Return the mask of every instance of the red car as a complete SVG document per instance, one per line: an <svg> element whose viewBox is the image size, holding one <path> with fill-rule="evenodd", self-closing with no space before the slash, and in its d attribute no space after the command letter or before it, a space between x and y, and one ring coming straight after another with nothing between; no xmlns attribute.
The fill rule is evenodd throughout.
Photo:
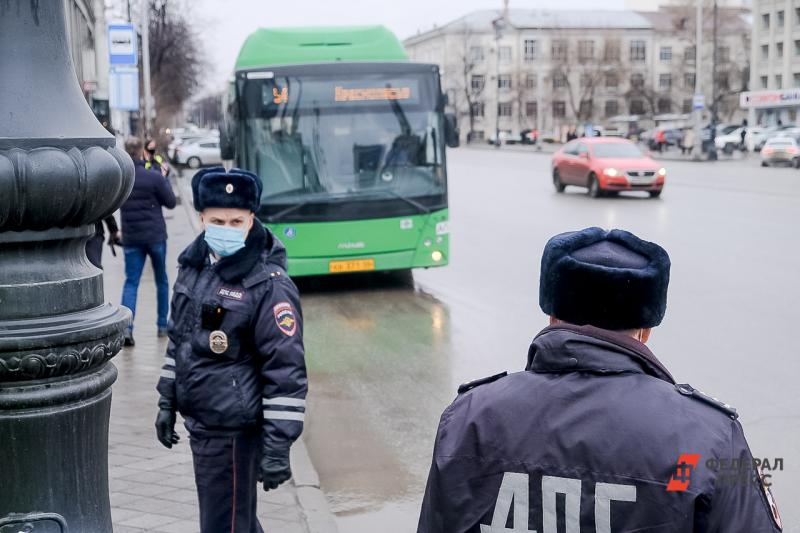
<svg viewBox="0 0 800 533"><path fill-rule="evenodd" d="M659 197L665 184L666 169L639 149L635 144L625 139L613 137L592 137L576 139L566 144L552 156L552 169L553 183L557 192L563 192L567 185L586 187L590 195L595 198L607 193L638 190L647 191L651 197Z"/></svg>

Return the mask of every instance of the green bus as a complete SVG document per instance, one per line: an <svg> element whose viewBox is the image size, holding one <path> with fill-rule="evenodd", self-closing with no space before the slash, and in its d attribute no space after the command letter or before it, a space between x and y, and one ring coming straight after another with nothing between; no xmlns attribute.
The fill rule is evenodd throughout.
<svg viewBox="0 0 800 533"><path fill-rule="evenodd" d="M454 115L444 112L447 101L441 90L439 70L436 65L411 63L396 36L382 26L356 27L261 29L248 36L237 58L234 77L230 87L221 140L223 158L260 175L264 185L259 219L283 241L288 251L290 275L297 276L441 266L447 264L449 248L447 179L445 146L458 146L458 133Z"/></svg>

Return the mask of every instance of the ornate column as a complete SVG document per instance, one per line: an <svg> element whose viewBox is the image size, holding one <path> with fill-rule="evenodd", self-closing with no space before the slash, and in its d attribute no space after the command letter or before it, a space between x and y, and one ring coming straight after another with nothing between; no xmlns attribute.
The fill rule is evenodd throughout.
<svg viewBox="0 0 800 533"><path fill-rule="evenodd" d="M133 184L133 164L94 117L81 92L68 51L63 1L0 0L0 247L0 533L24 531L40 532L107 533L112 531L107 481L108 425L112 387L117 371L109 361L122 347L123 332L130 319L129 311L105 302L101 271L90 265L85 253L85 241L94 233L94 223L116 210L128 195Z"/></svg>

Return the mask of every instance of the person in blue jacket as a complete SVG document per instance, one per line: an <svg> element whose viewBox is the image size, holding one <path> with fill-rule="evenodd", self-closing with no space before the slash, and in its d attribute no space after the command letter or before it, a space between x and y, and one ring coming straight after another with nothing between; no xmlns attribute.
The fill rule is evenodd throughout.
<svg viewBox="0 0 800 533"><path fill-rule="evenodd" d="M769 487L769 475L752 456L734 409L686 384L677 384L668 370L645 345L653 328L661 323L666 311L670 261L665 249L625 231L592 228L553 236L547 244L542 258L539 303L551 323L532 340L525 371L493 376L462 385L455 401L442 413L417 533L585 532L608 533L635 531L682 532L778 532L783 525Z"/></svg>
<svg viewBox="0 0 800 533"><path fill-rule="evenodd" d="M192 180L193 198L205 230L179 257L180 270L174 288L168 347L157 388L160 396L156 426L158 440L169 449L180 440L174 428L178 411L184 418L190 439L200 510L201 533L246 533L263 532L256 515L257 482L262 481L264 490L274 489L291 477L290 446L302 434L307 386L300 301L297 288L286 273L286 252L282 244L254 218L261 198L262 182L255 174L236 169L227 172L220 166L199 171Z"/></svg>

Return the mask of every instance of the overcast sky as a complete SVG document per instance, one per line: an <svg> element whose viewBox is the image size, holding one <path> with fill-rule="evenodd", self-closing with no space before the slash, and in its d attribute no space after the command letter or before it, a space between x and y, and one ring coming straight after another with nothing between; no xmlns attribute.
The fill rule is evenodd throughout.
<svg viewBox="0 0 800 533"><path fill-rule="evenodd" d="M225 80L232 72L235 59L246 36L261 27L384 24L402 39L431 28L434 24L442 25L472 10L502 8L502 0L252 0L194 0L187 3L194 10L192 16L200 26L206 53L212 67L203 92L222 89ZM598 8L598 0L511 0L510 8L568 9ZM625 4L624 0L604 0L603 9L623 9Z"/></svg>

